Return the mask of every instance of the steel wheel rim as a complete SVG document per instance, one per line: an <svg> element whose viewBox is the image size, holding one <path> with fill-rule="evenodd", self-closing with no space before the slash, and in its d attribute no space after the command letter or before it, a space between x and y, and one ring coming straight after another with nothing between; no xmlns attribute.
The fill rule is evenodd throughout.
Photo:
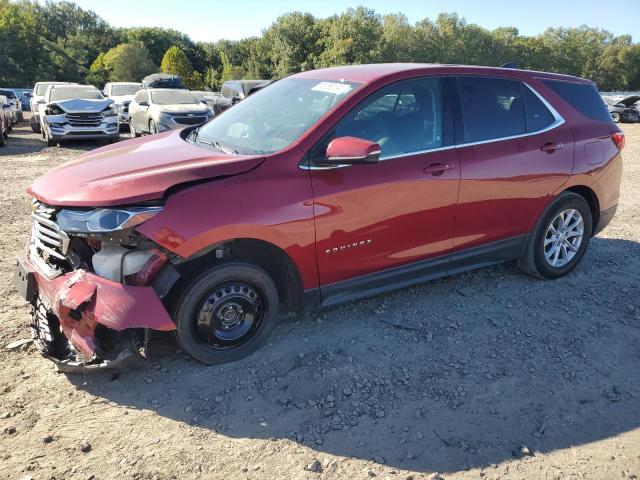
<svg viewBox="0 0 640 480"><path fill-rule="evenodd" d="M558 268L564 267L575 257L581 246L584 234L584 220L580 212L574 209L567 209L558 213L550 223L545 234L543 248L545 258L547 262L551 267Z"/></svg>
<svg viewBox="0 0 640 480"><path fill-rule="evenodd" d="M242 282L229 282L215 287L203 296L196 311L192 325L194 336L200 345L210 350L220 351L235 348L247 342L263 325L267 310L265 300L252 285Z"/></svg>

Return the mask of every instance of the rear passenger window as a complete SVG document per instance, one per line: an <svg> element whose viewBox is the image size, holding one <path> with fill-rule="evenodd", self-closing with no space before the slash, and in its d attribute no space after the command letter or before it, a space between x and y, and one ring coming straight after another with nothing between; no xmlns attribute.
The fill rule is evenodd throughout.
<svg viewBox="0 0 640 480"><path fill-rule="evenodd" d="M464 137L464 142L472 142L502 138L526 133L526 127L523 100L519 82L504 79L469 77L458 77L458 85L463 113Z"/></svg>
<svg viewBox="0 0 640 480"><path fill-rule="evenodd" d="M591 83L576 83L557 80L543 80L543 83L550 88L561 97L575 109L588 118L594 120L609 123L613 122L606 106L595 85Z"/></svg>
<svg viewBox="0 0 640 480"><path fill-rule="evenodd" d="M555 121L555 117L533 91L525 85L523 85L522 89L525 108L526 120L526 126L527 132L534 132L539 131L549 126Z"/></svg>

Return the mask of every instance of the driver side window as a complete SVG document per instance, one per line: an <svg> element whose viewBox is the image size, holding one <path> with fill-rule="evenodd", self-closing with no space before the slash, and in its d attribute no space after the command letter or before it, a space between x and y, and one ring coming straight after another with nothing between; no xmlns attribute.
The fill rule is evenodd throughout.
<svg viewBox="0 0 640 480"><path fill-rule="evenodd" d="M402 81L383 88L371 95L358 105L338 123L326 144L333 138L351 136L377 142L381 148L381 159L386 159L440 147L446 144L443 138L443 117L444 79L440 77L429 77Z"/></svg>

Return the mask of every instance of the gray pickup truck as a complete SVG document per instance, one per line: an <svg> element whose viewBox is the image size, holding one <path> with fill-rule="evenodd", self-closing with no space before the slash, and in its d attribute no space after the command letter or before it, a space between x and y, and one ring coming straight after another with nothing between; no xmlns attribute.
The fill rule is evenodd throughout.
<svg viewBox="0 0 640 480"><path fill-rule="evenodd" d="M216 115L221 113L235 104L243 100L251 94L271 83L271 80L231 80L225 82L222 86L220 94L211 104Z"/></svg>

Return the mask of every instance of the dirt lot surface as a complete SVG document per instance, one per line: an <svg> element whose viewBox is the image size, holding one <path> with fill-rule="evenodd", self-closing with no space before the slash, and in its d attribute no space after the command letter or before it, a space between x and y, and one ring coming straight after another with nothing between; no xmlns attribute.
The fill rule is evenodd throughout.
<svg viewBox="0 0 640 480"><path fill-rule="evenodd" d="M48 149L23 123L0 151L0 226L0 296L0 479L370 479L519 479L627 479L640 477L640 125L623 125L627 140L621 202L615 221L593 241L581 265L569 276L556 281L540 281L524 275L512 264L485 269L281 322L270 344L249 359L221 367L207 367L189 359L169 337L154 336L148 368L119 374L62 375L30 345L9 349L11 343L29 337L27 306L11 289L14 257L21 249L29 228L29 201L24 190L38 175L96 145L82 143Z"/></svg>

